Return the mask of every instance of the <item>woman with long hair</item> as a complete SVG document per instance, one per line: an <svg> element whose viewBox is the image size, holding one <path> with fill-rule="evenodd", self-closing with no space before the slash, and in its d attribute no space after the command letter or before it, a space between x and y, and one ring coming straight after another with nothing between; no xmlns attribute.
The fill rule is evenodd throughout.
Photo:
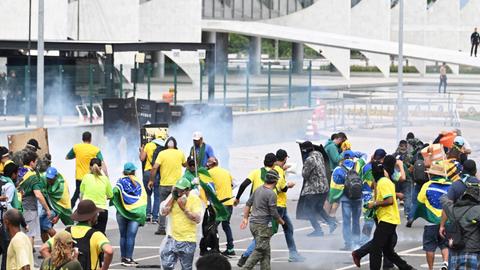
<svg viewBox="0 0 480 270"><path fill-rule="evenodd" d="M90 172L83 177L82 182L80 187L81 199L82 200L88 199L93 201L98 208L104 209L104 211L99 213L98 220L97 224L93 228L105 234L108 217L108 207L107 200L112 198L113 195L112 188L109 178L102 173L102 161L97 158L93 158L90 162Z"/></svg>
<svg viewBox="0 0 480 270"><path fill-rule="evenodd" d="M76 260L76 255L74 251L74 242L70 233L66 231L59 231L54 237L54 239L51 257L44 260L40 268L42 270L55 270L59 269L64 270L82 270L81 264Z"/></svg>
<svg viewBox="0 0 480 270"><path fill-rule="evenodd" d="M120 241L121 263L124 266L135 266L139 264L133 260L133 253L136 235L139 227L145 225L146 217L147 195L142 181L138 180L135 174L137 168L133 163L129 162L124 165L123 176L118 180L116 185L113 190L113 197L111 202L117 210L116 217L120 233Z"/></svg>

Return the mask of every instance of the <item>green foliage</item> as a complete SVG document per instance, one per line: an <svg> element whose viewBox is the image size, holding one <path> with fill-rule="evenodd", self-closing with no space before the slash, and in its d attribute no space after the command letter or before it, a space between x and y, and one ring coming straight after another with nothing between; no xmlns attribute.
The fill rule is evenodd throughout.
<svg viewBox="0 0 480 270"><path fill-rule="evenodd" d="M239 53L248 54L249 42L249 41L248 37L242 35L231 33L229 36L228 49L228 53Z"/></svg>

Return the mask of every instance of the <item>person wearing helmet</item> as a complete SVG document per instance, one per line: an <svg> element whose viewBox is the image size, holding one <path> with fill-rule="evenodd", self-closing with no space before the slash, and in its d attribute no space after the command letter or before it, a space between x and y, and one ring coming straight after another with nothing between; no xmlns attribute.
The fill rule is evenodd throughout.
<svg viewBox="0 0 480 270"><path fill-rule="evenodd" d="M187 178L181 177L176 183L171 193L166 200L162 202L160 211L162 216L169 216L169 228L167 240L163 249L160 254L162 266L163 269L175 269L178 259L183 269L192 269L197 237L197 225L202 221L202 204L199 197L194 193L189 191L192 189L191 183Z"/></svg>

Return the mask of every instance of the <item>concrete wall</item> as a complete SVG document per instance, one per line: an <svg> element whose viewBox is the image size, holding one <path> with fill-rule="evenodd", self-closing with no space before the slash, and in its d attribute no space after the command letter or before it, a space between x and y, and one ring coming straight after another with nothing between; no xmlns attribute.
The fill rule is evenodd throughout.
<svg viewBox="0 0 480 270"><path fill-rule="evenodd" d="M476 26L480 30L480 0L471 0L460 10L459 31L459 49L466 53L470 53L471 45L470 40L470 36Z"/></svg>
<svg viewBox="0 0 480 270"><path fill-rule="evenodd" d="M0 0L0 39L28 39L29 0ZM67 39L67 0L47 0L45 3L45 17L44 33L45 39ZM37 39L38 21L38 1L32 1L32 20L31 31L32 39Z"/></svg>
<svg viewBox="0 0 480 270"><path fill-rule="evenodd" d="M153 1L148 1L140 3L140 14L139 12L140 21L139 38L143 41L172 42L201 42L201 0L184 0L180 1L164 0L157 0ZM130 2L138 3L138 1L132 1Z"/></svg>
<svg viewBox="0 0 480 270"><path fill-rule="evenodd" d="M233 120L233 143L235 146L246 145L252 145L253 140L257 145L258 144L270 143L296 139L305 137L305 133L307 122L307 120L311 118L313 109L295 109L293 110L287 110L267 112L235 113ZM288 126L284 125L288 122Z"/></svg>

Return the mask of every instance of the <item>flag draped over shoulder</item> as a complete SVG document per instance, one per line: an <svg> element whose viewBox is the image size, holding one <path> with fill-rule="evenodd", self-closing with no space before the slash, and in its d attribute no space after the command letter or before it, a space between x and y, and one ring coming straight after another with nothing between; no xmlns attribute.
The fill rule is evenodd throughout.
<svg viewBox="0 0 480 270"><path fill-rule="evenodd" d="M72 215L70 196L68 185L66 185L64 178L61 174L58 174L56 179L53 185L45 184L45 189L46 197L50 205L53 209L59 216L63 224L67 225L73 225L74 223L70 216Z"/></svg>
<svg viewBox="0 0 480 270"><path fill-rule="evenodd" d="M434 178L423 185L418 195L417 200L417 208L415 212L414 219L418 218L422 218L431 223L439 224L441 219L442 207L440 201L440 197L446 194L452 183L444 178Z"/></svg>
<svg viewBox="0 0 480 270"><path fill-rule="evenodd" d="M111 204L113 204L121 215L127 219L138 222L140 225L144 225L146 220L147 195L142 183L133 176L124 176L123 178L119 179L116 185L113 189L113 196L111 200Z"/></svg>
<svg viewBox="0 0 480 270"><path fill-rule="evenodd" d="M352 160L344 160L342 164L336 167L332 173L331 181L330 184L330 188L328 196L328 202L333 203L338 202L343 195L345 179L347 174L347 170L356 169L359 174L361 168L359 164L358 164Z"/></svg>
<svg viewBox="0 0 480 270"><path fill-rule="evenodd" d="M213 207L215 211L216 215L216 221L219 222L228 220L229 214L225 207L220 201L216 195L213 183L213 180L208 171L204 167L199 167L198 170L199 183L201 188L200 197L209 201ZM193 173L186 169L184 176L186 178L192 182L195 177L194 173Z"/></svg>
<svg viewBox="0 0 480 270"><path fill-rule="evenodd" d="M18 175L18 176L20 180L18 187L19 191L23 192L24 196L28 196L32 195L35 186L40 185L42 184L40 176L34 170L27 166L26 166L19 168Z"/></svg>

